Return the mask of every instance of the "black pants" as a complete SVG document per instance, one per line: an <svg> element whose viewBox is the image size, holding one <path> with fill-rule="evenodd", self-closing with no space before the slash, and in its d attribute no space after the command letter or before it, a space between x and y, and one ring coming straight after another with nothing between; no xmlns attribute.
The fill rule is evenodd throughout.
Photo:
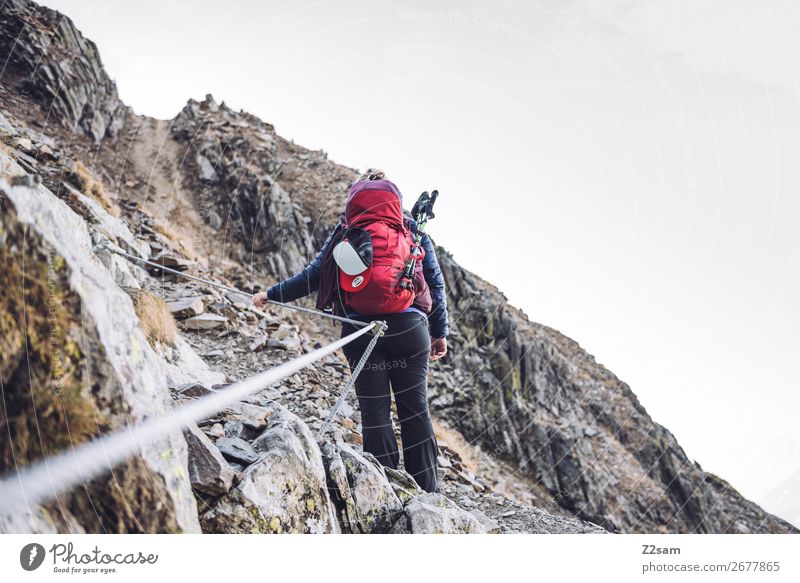
<svg viewBox="0 0 800 583"><path fill-rule="evenodd" d="M355 318L363 321L385 320L388 325L385 335L379 339L355 384L362 417L364 451L374 454L383 466L397 468L399 461L398 447L392 428L390 413L391 398L390 385L395 399L400 424L405 469L412 475L422 489L429 492L435 491L437 486L437 445L428 408L427 395L427 377L430 349L430 337L426 318L415 312ZM358 363L372 335L366 334L342 348L352 369ZM342 335L348 335L357 330L353 325L343 324Z"/></svg>

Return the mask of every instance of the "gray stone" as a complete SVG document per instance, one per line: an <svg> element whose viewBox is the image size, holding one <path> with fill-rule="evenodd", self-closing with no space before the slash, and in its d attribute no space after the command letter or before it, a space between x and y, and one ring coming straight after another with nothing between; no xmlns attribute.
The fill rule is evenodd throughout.
<svg viewBox="0 0 800 583"><path fill-rule="evenodd" d="M15 142L16 147L29 152L33 149L33 145L30 139L25 137L18 137Z"/></svg>
<svg viewBox="0 0 800 583"><path fill-rule="evenodd" d="M201 297L189 297L167 302L167 307L174 316L178 318L187 318L200 315L204 312L204 304Z"/></svg>
<svg viewBox="0 0 800 583"><path fill-rule="evenodd" d="M199 178L204 181L208 181L213 182L217 180L217 176L214 167L206 157L199 153L196 156L196 160L199 173Z"/></svg>
<svg viewBox="0 0 800 583"><path fill-rule="evenodd" d="M276 318L270 314L263 312L252 307L251 311L255 313L261 317L258 324L258 328L261 330L276 330L280 326L281 322Z"/></svg>
<svg viewBox="0 0 800 583"><path fill-rule="evenodd" d="M217 440L216 445L219 450L226 459L248 465L256 462L259 458L258 454L249 443L238 437L224 437Z"/></svg>
<svg viewBox="0 0 800 583"><path fill-rule="evenodd" d="M499 524L486 515L482 510L476 508L469 511L478 521L481 527L481 532L489 534L496 534L501 532L502 530Z"/></svg>
<svg viewBox="0 0 800 583"><path fill-rule="evenodd" d="M219 423L214 423L207 427L203 428L203 430L209 438L217 439L225 437L224 427Z"/></svg>
<svg viewBox="0 0 800 583"><path fill-rule="evenodd" d="M424 492L418 485L412 476L402 469L395 469L384 467L383 470L387 477L395 492L404 504L408 502L411 498Z"/></svg>
<svg viewBox="0 0 800 583"><path fill-rule="evenodd" d="M108 416L109 430L119 429L163 414L173 406L165 374L159 364L160 360L144 336L130 297L116 285L108 271L92 254L93 243L84 220L44 187L9 186L0 176L0 190L3 200L3 210L0 214L0 234L4 246L12 247L12 234L24 229L45 247L41 252L61 259L65 268L65 286L79 298L82 346L87 355L86 369L92 371L92 391L98 410L105 411L109 403L125 414ZM152 530L171 528L188 532L199 532L196 505L188 478L186 442L180 431L168 433L155 441L143 443L138 456L117 467L115 471L128 471L128 477L140 485L140 496L126 498L127 512L142 513L139 527ZM0 149L0 164L3 174L25 174L20 166ZM154 497L160 501L157 509L145 503ZM38 529L32 518L23 531ZM29 518L20 515L14 524L24 525ZM25 511L29 517L37 514L36 505ZM119 521L108 528L125 528ZM35 250L28 249L29 257L33 262ZM86 519L96 525L96 515ZM81 496L82 488L74 491Z"/></svg>
<svg viewBox="0 0 800 583"><path fill-rule="evenodd" d="M405 507L405 513L408 520L408 528L413 534L430 533L479 533L484 532L477 518L469 512L461 509L446 496L436 493L424 493L413 498Z"/></svg>
<svg viewBox="0 0 800 583"><path fill-rule="evenodd" d="M299 338L290 336L282 339L274 338L270 337L267 342L267 347L277 349L289 351L298 351L301 347L301 342Z"/></svg>
<svg viewBox="0 0 800 583"><path fill-rule="evenodd" d="M149 261L158 265L172 269L183 271L194 265L192 262L183 257L167 251L162 251L162 252L150 258Z"/></svg>
<svg viewBox="0 0 800 583"><path fill-rule="evenodd" d="M2 112L0 112L0 132L7 135L12 136L16 135L17 132Z"/></svg>
<svg viewBox="0 0 800 583"><path fill-rule="evenodd" d="M249 306L251 303L251 298L245 294L241 293L231 292L225 292L226 299L235 305L245 306Z"/></svg>
<svg viewBox="0 0 800 583"><path fill-rule="evenodd" d="M375 462L344 443L338 443L326 448L325 462L332 476L333 494L338 503L342 508L342 521L352 533L387 533L402 515L403 504L379 464L376 468Z"/></svg>
<svg viewBox="0 0 800 583"><path fill-rule="evenodd" d="M251 428L260 429L266 427L267 421L274 413L275 409L272 407L266 407L250 403L241 403L239 409L244 420Z"/></svg>
<svg viewBox="0 0 800 583"><path fill-rule="evenodd" d="M217 230L221 229L223 225L222 219L217 212L212 209L206 213L205 220L208 225L214 229Z"/></svg>
<svg viewBox="0 0 800 583"><path fill-rule="evenodd" d="M250 352L258 352L263 350L267 347L268 343L268 337L265 335L260 335L254 340L250 343L249 348Z"/></svg>
<svg viewBox="0 0 800 583"><path fill-rule="evenodd" d="M260 460L246 469L240 482L227 494L221 497L201 518L205 532L312 533L334 533L340 531L326 485L326 476L319 449L308 428L300 419L284 408L280 408L269 420L267 428L255 443L262 456Z"/></svg>
<svg viewBox="0 0 800 583"><path fill-rule="evenodd" d="M192 347L181 335L175 337L174 346L160 344L154 349L162 357L159 362L167 377L170 386L179 387L194 383L213 388L226 380L223 373L211 370L208 365L195 351Z"/></svg>
<svg viewBox="0 0 800 583"><path fill-rule="evenodd" d="M211 330L225 326L229 320L226 317L214 314L206 313L186 319L182 322L185 327L190 330L199 331Z"/></svg>
<svg viewBox="0 0 800 583"><path fill-rule="evenodd" d="M211 441L196 425L192 425L183 431L188 445L189 456L188 461L189 478L193 488L197 491L211 496L215 496L226 493L231 488L234 476L234 472L219 450Z"/></svg>

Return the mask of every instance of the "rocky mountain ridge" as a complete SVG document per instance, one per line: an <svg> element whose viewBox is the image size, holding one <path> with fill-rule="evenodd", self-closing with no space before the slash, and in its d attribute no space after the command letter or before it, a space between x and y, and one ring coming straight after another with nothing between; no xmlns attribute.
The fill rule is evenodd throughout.
<svg viewBox="0 0 800 583"><path fill-rule="evenodd" d="M430 401L440 434L444 494L422 495L407 475L385 471L359 450L359 416L352 398L330 441L320 448L310 437L334 399L346 372L342 359L332 359L189 431L170 451L187 469L189 485L149 463L146 454L129 473L134 487L105 498L146 501L157 494L141 485L159 483L196 509L165 503L166 518L138 525L110 509L100 524L107 530L163 530L404 532L455 531L589 532L601 527L612 532L796 532L794 528L741 497L730 485L690 461L670 432L652 420L628 386L596 362L578 344L511 307L498 289L460 267L441 246L437 251L447 283L452 328L450 355L431 369ZM42 257L61 253L47 231L20 217L25 185L9 186L22 175L39 175L44 184L33 189L41 203L60 208L54 221L81 220L94 245L103 240L134 254L214 277L250 292L303 268L337 220L343 195L357 173L278 136L271 125L210 98L189 101L172 121L140 117L120 101L94 46L62 15L24 0L13 0L0 7L0 44L10 57L0 80L0 127L6 195L2 228L21 249L42 249ZM166 300L181 324L175 345L139 343L163 372L160 400L194 398L332 339L337 330L311 318L281 313L256 314L239 298L130 265L118 256L96 252L84 245L84 256L68 265L73 271L101 260L110 280L134 299L144 290ZM54 521L54 507L17 519L22 529L96 530L99 521L84 516L92 496L78 493ZM0 379L8 384L21 363L3 358ZM131 357L129 342L103 345ZM112 390L83 386L76 394L104 394ZM95 361L88 345L75 362ZM118 425L113 418L84 437ZM68 319L83 318L84 310L76 308ZM102 323L81 321L83 326L98 330ZM133 329L133 307L125 307ZM161 488L158 500L170 499Z"/></svg>

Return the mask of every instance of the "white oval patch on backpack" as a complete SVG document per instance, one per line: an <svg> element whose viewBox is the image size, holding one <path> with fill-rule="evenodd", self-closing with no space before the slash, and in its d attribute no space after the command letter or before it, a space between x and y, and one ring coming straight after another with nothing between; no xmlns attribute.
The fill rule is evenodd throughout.
<svg viewBox="0 0 800 583"><path fill-rule="evenodd" d="M353 288L358 287L362 284L364 280L363 276L359 275L352 280L352 284Z"/></svg>

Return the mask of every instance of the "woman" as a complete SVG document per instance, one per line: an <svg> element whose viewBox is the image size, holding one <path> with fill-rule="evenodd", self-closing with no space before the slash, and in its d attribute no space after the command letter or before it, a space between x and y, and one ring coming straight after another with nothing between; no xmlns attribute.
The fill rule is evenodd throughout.
<svg viewBox="0 0 800 583"><path fill-rule="evenodd" d="M427 403L427 383L428 361L443 357L447 350L448 321L444 282L430 238L423 233L421 241L424 257L417 265L407 298L396 289L402 274L392 257L408 258L407 239L418 232L416 222L403 216L401 192L379 171L371 170L352 185L341 222L328 237L321 251L303 271L256 295L253 300L256 307L263 307L268 300L291 301L317 291L317 307L360 321L385 320L388 325L387 331L377 342L355 384L362 417L364 450L374 455L385 467L398 468L399 453L390 418L391 390L394 394L400 424L405 468L425 491L432 492L437 490L437 447ZM360 276L345 283L334 257L336 246L355 231L368 231L370 273L362 291L353 287L363 284ZM360 359L372 336L367 334L346 345L343 350L352 370ZM381 282L394 277L390 302L376 302ZM354 333L355 325L344 323L341 336ZM393 308L377 312L370 308L374 305Z"/></svg>

